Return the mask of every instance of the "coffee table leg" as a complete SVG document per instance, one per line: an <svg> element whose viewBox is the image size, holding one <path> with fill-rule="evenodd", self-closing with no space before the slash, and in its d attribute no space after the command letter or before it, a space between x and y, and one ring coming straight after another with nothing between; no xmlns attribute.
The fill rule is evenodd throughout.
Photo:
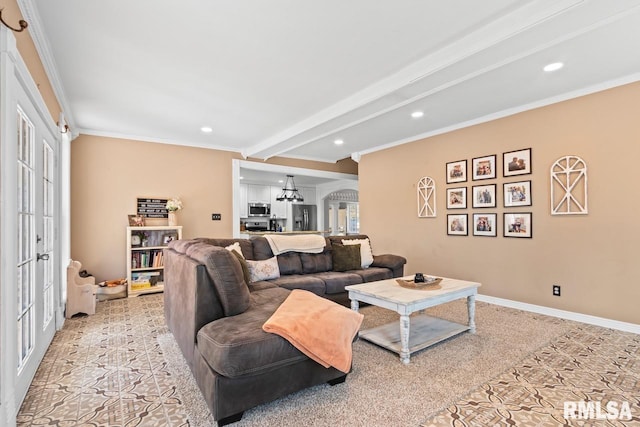
<svg viewBox="0 0 640 427"><path fill-rule="evenodd" d="M359 304L358 300L353 299L352 301L351 299L351 309L356 312L360 311L359 310Z"/></svg>
<svg viewBox="0 0 640 427"><path fill-rule="evenodd" d="M476 330L475 319L475 295L471 295L467 297L468 312L469 324L470 332L475 334Z"/></svg>
<svg viewBox="0 0 640 427"><path fill-rule="evenodd" d="M409 341L410 329L410 319L409 315L400 315L400 329L401 347L400 358L403 364L408 364L410 361Z"/></svg>

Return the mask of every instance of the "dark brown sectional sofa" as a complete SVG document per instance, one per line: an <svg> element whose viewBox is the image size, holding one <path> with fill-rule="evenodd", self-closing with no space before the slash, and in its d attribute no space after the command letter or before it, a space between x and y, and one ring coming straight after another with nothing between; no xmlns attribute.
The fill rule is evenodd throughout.
<svg viewBox="0 0 640 427"><path fill-rule="evenodd" d="M226 247L238 241L246 259L259 261L274 257L270 245L263 236L250 239L217 239L201 238L171 242L165 251L164 292L164 308L167 325L175 337L215 419L220 426L238 421L245 410L305 388L325 382L333 385L345 381L346 374L334 368L326 368L310 359L280 336L263 332L262 326L288 296L291 289L303 289L348 306L348 295L344 288L348 285L402 276L406 259L396 255L374 255L374 262L369 268L334 272L332 246L347 238L368 238L364 235L352 236L334 236L327 238L324 251L319 254L289 252L276 256L281 277L247 284L243 274L241 262Z"/></svg>

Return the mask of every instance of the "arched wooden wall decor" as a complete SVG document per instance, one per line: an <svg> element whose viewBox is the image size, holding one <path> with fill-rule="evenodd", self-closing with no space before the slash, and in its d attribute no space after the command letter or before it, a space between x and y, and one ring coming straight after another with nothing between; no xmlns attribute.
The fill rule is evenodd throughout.
<svg viewBox="0 0 640 427"><path fill-rule="evenodd" d="M436 185L434 180L429 177L422 177L419 182L417 188L418 217L436 217Z"/></svg>
<svg viewBox="0 0 640 427"><path fill-rule="evenodd" d="M585 162L578 156L566 156L557 160L552 166L550 170L550 175L551 215L567 215L588 214L587 177L587 167Z"/></svg>

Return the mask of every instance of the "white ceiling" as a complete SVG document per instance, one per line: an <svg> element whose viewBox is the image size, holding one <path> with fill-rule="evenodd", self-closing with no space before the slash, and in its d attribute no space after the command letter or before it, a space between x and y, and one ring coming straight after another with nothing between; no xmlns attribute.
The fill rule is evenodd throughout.
<svg viewBox="0 0 640 427"><path fill-rule="evenodd" d="M281 156L333 162L350 156L356 159L364 153L626 83L640 80L640 0L458 0L454 1L400 0L238 0L234 1L194 0L171 1L161 0L18 0L74 133L95 134L237 151L254 158ZM543 73L542 66L560 60L566 67L554 73ZM408 115L415 110L424 110L424 118L414 120ZM199 131L204 125L214 128L209 135ZM346 141L339 147L332 143L337 137Z"/></svg>

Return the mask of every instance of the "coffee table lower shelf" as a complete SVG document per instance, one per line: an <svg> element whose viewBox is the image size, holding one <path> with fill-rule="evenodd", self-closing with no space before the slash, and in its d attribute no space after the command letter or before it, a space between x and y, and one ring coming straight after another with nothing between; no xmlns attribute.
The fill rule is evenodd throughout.
<svg viewBox="0 0 640 427"><path fill-rule="evenodd" d="M410 317L409 344L409 353L411 354L466 331L470 329L469 325L464 325L438 318L424 315ZM402 348L400 332L400 327L398 321L377 327L361 331L360 330L359 337L401 355Z"/></svg>

